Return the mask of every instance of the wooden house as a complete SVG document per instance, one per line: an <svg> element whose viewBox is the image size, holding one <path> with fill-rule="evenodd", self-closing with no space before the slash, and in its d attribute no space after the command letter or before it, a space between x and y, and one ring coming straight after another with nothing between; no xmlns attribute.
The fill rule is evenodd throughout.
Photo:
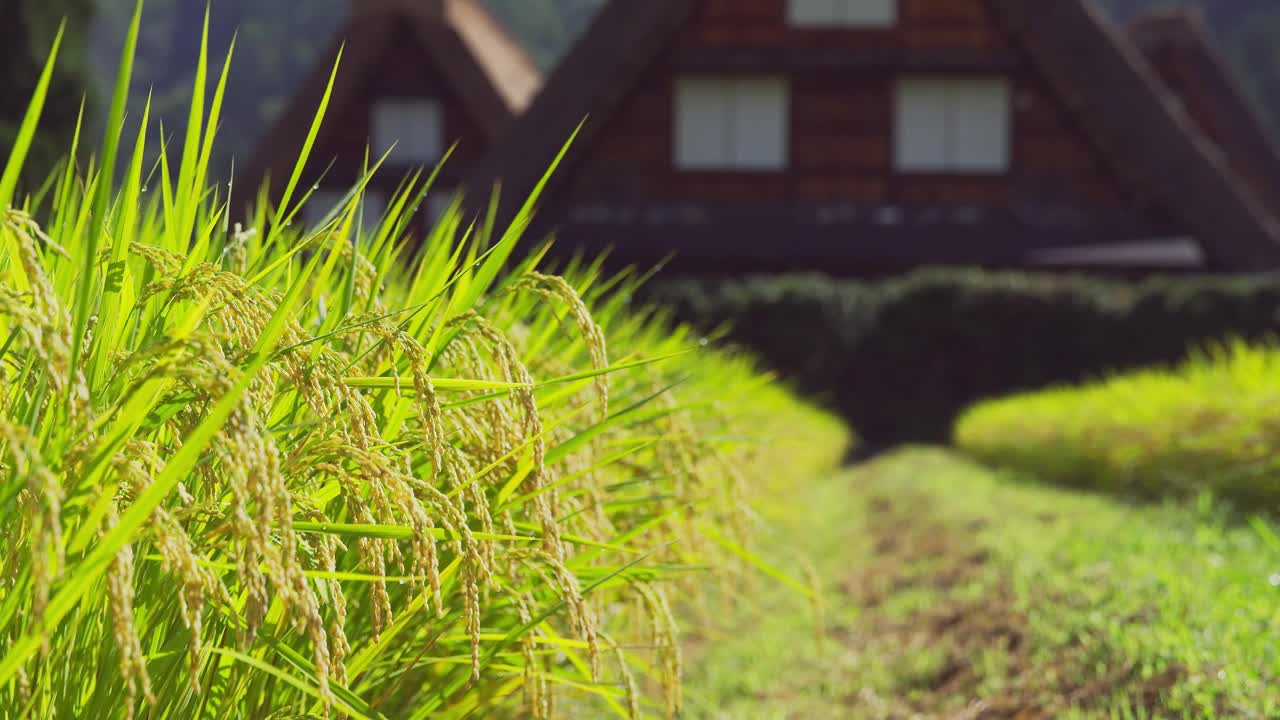
<svg viewBox="0 0 1280 720"><path fill-rule="evenodd" d="M362 176L367 154L375 161L389 150L386 160L368 187L364 211L366 220L379 217L388 199L409 172L419 168L433 169L451 145L457 148L443 169L425 210L426 222L440 212L458 183L529 104L541 86L542 76L522 47L478 0L353 0L350 18L258 147L248 170L236 179L238 202L247 202L265 182L276 199L294 166L341 51L328 109L301 186L316 188L303 213L303 220L312 223L329 211Z"/></svg>
<svg viewBox="0 0 1280 720"><path fill-rule="evenodd" d="M675 251L682 267L702 271L810 269L844 272L940 263L997 265L1114 262L1135 266L1189 263L1227 270L1280 266L1280 234L1259 158L1226 118L1210 117L1195 102L1179 102L1167 81L1187 97L1210 93L1218 80L1180 75L1181 60L1166 62L1139 25L1129 35L1109 25L1086 0L611 0L550 77L534 101L467 177L471 198L484 198L497 180L504 186L504 217L523 200L578 124L587 121L545 192L535 233L555 232L561 252L611 250L616 261L649 264ZM1166 246L1180 240L1195 252L1167 257Z"/></svg>

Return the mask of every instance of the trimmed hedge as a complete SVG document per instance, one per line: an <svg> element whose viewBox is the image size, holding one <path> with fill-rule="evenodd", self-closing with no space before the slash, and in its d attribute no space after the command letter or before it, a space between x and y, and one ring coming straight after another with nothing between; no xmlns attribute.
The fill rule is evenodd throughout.
<svg viewBox="0 0 1280 720"><path fill-rule="evenodd" d="M648 287L647 296L672 308L678 317L708 330L730 322L729 340L750 348L801 388L844 413L871 447L911 441L946 442L955 415L975 401L1058 383L1077 382L1136 367L1173 365L1185 358L1189 350L1219 339L1269 340L1280 317L1280 275L1158 277L1135 281L1081 275L998 272L964 269L925 269L902 277L874 282L834 279L821 275L756 276L737 279L680 278L659 280Z"/></svg>
<svg viewBox="0 0 1280 720"><path fill-rule="evenodd" d="M1274 420L1280 401L1280 349L1233 343L1193 356L1175 370L1147 369L1119 374L1102 381L1074 386L1059 386L982 402L966 410L955 424L954 443L967 454L988 462L1019 470L1048 482L1145 499L1192 497L1204 491L1242 511L1274 513L1280 506L1280 424Z"/></svg>

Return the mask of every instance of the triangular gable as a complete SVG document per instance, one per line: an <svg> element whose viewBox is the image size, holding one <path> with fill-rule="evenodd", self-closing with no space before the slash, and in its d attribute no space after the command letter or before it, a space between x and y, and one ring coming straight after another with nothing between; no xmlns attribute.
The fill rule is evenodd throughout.
<svg viewBox="0 0 1280 720"><path fill-rule="evenodd" d="M1015 38L1055 86L1097 144L1103 148L1119 176L1140 196L1162 209L1201 241L1211 262L1222 267L1246 269L1280 267L1280 227L1185 113L1174 104L1156 75L1137 50L1118 35L1087 0L1056 0L1052 2L1027 2L1023 0L992 0L992 5Z"/></svg>
<svg viewBox="0 0 1280 720"><path fill-rule="evenodd" d="M1147 14L1136 19L1127 26L1127 35L1160 77L1166 87L1180 98L1189 115L1201 131L1218 145L1233 170L1251 184L1256 194L1274 214L1280 209L1280 147L1274 134L1263 120L1222 56L1200 14L1183 9Z"/></svg>
<svg viewBox="0 0 1280 720"><path fill-rule="evenodd" d="M418 3L405 0L369 0L370 4L356 11L314 67L271 129L262 137L248 170L237 179L238 192L254 193L270 172L293 167L322 98L338 54L342 53L326 116L331 119L341 117L361 96L380 60L397 49L394 42L397 32L405 28L427 53L441 75L491 141L497 138L523 112L541 87L542 77L528 54L476 0L426 0ZM323 147L340 129L331 121L322 126L315 146Z"/></svg>
<svg viewBox="0 0 1280 720"><path fill-rule="evenodd" d="M1126 190L1204 242L1210 262L1226 268L1280 267L1280 233L1274 220L1190 120L1177 110L1166 90L1135 48L1109 27L1086 0L1031 2L1024 0L989 0L987 6L1055 89L1095 147L1099 148ZM698 0L666 0L659 2L612 0L547 82L543 92L468 179L473 198L488 196L487 189L501 181L506 202L502 211L507 214L528 194L579 121L590 118L566 163L552 179L553 186L573 173L572 163L590 148L597 132L695 8Z"/></svg>
<svg viewBox="0 0 1280 720"><path fill-rule="evenodd" d="M499 139L466 183L472 199L489 197L488 188L499 182L503 185L503 213L522 200L532 189L575 128L590 115L591 122L584 123L574 146L578 149L589 146L598 131L674 33L690 15L698 0L672 0L652 1L613 0L606 5L549 78L537 98L503 138ZM575 152L550 180L555 185L569 173Z"/></svg>

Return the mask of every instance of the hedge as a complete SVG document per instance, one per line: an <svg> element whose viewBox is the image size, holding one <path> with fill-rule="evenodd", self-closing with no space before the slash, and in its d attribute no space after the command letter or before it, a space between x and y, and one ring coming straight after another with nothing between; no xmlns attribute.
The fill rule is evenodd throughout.
<svg viewBox="0 0 1280 720"><path fill-rule="evenodd" d="M956 414L975 401L1058 383L1077 382L1136 367L1172 365L1185 358L1189 350L1219 339L1267 340L1280 317L1280 274L1240 276L1175 276L1130 280L1073 274L994 272L971 269L925 269L900 277L877 281L840 280L814 274L715 279L686 277L654 281L646 296L670 306L677 316L709 331L729 322L728 340L751 349L804 390L845 414L870 447L913 441L945 442Z"/></svg>

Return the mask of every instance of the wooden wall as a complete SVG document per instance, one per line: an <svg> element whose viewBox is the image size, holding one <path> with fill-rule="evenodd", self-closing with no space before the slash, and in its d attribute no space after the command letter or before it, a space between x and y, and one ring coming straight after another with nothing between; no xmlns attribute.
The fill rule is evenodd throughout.
<svg viewBox="0 0 1280 720"><path fill-rule="evenodd" d="M389 54L379 63L358 99L330 117L327 123L329 130L316 145L305 181L313 184L328 167L324 182L325 186L351 184L359 177L367 146L371 141L371 111L375 100L384 97L425 97L441 101L444 117L444 148L457 141L458 145L441 175L440 186L444 187L459 181L488 149L487 136L460 98L445 80L432 59L413 34L402 28L389 45L398 51ZM407 168L383 164L371 186L390 194L404 177Z"/></svg>
<svg viewBox="0 0 1280 720"><path fill-rule="evenodd" d="M797 29L787 26L784 0L704 0L597 136L569 183L570 202L636 197L661 201L722 202L843 202L863 204L931 204L998 207L1016 203L1062 203L1099 210L1124 210L1129 202L1100 155L1087 140L1043 78L1022 58L979 0L900 0L898 26L888 30ZM689 70L686 59L696 52L703 61L719 52L757 51L760 58L785 58L787 52L811 52L815 49L885 50L880 61L797 66L782 71L789 81L791 95L789 165L783 172L676 171L673 166L673 77ZM973 73L972 67L998 67L1013 83L1011 170L1001 175L901 175L893 170L894 83L915 51L929 51L932 57L964 59L938 66L937 72ZM773 72L779 65L741 68L740 72Z"/></svg>

